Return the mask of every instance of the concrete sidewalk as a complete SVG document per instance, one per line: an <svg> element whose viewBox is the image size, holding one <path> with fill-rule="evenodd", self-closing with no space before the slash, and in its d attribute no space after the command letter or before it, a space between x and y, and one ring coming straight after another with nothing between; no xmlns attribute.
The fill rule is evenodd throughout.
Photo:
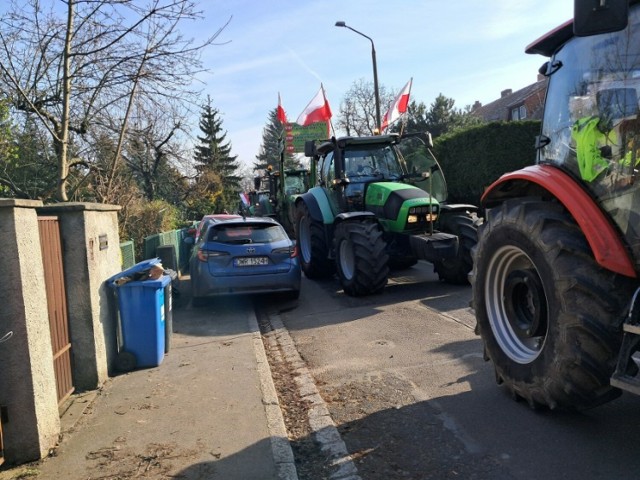
<svg viewBox="0 0 640 480"><path fill-rule="evenodd" d="M255 316L249 299L237 297L214 300L206 307L194 309L183 299L174 302L172 346L159 367L138 370L111 378L101 391L77 396L72 406L63 417L63 438L54 456L29 467L38 479L122 479L135 477L159 479L166 478L227 480L272 479L297 480L296 469ZM0 472L0 479L14 478L19 470Z"/></svg>

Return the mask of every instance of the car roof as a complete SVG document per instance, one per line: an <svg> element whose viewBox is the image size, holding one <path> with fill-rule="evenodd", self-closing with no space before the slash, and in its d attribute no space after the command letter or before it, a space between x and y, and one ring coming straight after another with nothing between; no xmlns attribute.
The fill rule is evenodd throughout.
<svg viewBox="0 0 640 480"><path fill-rule="evenodd" d="M242 218L240 215L232 214L210 214L204 216L201 221L203 222L207 220L218 221L225 221L233 219L237 219Z"/></svg>
<svg viewBox="0 0 640 480"><path fill-rule="evenodd" d="M274 219L270 217L252 217L232 216L233 218L221 221L213 221L207 222L203 229L201 238L205 239L209 237L209 231L213 229L219 229L232 230L241 229L244 227L260 228L261 226L268 227L276 227L281 229L285 237L288 237L282 225Z"/></svg>
<svg viewBox="0 0 640 480"><path fill-rule="evenodd" d="M231 224L238 225L247 223L258 224L263 223L261 224L277 225L282 226L276 220L270 217L252 217L250 216L244 217L236 215L220 223Z"/></svg>

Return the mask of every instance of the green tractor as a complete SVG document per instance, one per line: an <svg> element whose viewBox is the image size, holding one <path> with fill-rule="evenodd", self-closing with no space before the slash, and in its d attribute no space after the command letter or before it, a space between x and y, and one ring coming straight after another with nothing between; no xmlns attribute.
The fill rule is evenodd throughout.
<svg viewBox="0 0 640 480"><path fill-rule="evenodd" d="M345 293L352 296L362 296L381 292L387 283L390 268L408 268L421 259L431 262L440 278L452 284L466 284L472 267L471 250L476 245L478 226L481 222L474 205L446 203L447 191L445 179L439 164L431 153L431 140L429 134L425 143L428 156L421 165L425 170L419 172L415 165L410 172L399 148L400 142L416 136L390 134L374 136L333 138L317 144L313 140L305 143L305 153L318 173L317 185L295 199L295 232L300 251L303 271L308 278L317 279L337 274Z"/></svg>
<svg viewBox="0 0 640 480"><path fill-rule="evenodd" d="M284 169L282 161L281 166L277 172L273 172L271 168L266 169L265 175L254 177L254 191L249 194L250 202L249 213L255 216L270 216L277 220L292 237L294 233L294 209L295 199L301 194L309 190L311 175L310 171L306 169Z"/></svg>

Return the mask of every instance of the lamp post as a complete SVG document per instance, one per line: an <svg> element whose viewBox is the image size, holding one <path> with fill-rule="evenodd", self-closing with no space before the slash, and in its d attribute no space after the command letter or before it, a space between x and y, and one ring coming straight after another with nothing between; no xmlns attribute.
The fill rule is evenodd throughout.
<svg viewBox="0 0 640 480"><path fill-rule="evenodd" d="M336 27L343 27L349 29L358 34L368 39L371 43L371 50L373 67L374 87L375 100L376 110L376 124L377 134L382 133L380 132L381 126L381 120L380 103L378 83L377 69L376 56L375 48L373 40L368 36L357 30L349 26L343 21L337 21L335 24Z"/></svg>

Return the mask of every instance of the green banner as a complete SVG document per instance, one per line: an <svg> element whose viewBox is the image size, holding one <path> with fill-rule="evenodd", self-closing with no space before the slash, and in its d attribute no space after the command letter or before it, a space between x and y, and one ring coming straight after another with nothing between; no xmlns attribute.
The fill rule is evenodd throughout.
<svg viewBox="0 0 640 480"><path fill-rule="evenodd" d="M285 125L285 145L287 153L304 153L304 146L306 141L311 140L323 140L327 139L329 135L328 122L317 122L306 126L302 126L295 123L289 123Z"/></svg>

